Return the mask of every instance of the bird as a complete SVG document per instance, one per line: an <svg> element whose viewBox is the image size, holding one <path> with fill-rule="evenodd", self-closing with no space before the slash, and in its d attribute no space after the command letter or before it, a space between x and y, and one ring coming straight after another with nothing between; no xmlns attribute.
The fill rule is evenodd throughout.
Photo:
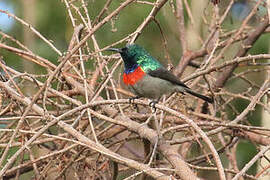
<svg viewBox="0 0 270 180"><path fill-rule="evenodd" d="M173 92L187 93L199 98L209 103L213 103L213 98L208 97L200 94L192 90L182 82L173 74L169 71L155 58L141 46L136 44L129 44L122 48L108 48L107 51L111 51L115 52L120 53L122 59L124 63L123 82L128 88L132 93L137 96L133 99L144 97L153 100L148 104L153 107L158 102L163 95L168 94L175 93Z"/></svg>

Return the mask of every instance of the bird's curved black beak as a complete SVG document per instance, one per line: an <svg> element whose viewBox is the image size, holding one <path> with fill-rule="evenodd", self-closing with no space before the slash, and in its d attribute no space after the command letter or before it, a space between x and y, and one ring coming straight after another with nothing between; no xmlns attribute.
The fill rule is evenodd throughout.
<svg viewBox="0 0 270 180"><path fill-rule="evenodd" d="M122 49L114 48L109 48L105 50L107 51L111 51L121 53L122 51Z"/></svg>

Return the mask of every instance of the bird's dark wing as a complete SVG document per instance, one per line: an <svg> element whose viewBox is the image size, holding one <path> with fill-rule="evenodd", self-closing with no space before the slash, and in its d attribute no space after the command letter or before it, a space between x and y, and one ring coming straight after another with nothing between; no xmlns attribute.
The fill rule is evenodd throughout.
<svg viewBox="0 0 270 180"><path fill-rule="evenodd" d="M212 98L205 96L193 91L189 88L177 78L177 77L167 70L165 68L161 67L156 70L151 70L147 72L150 76L158 78L169 81L170 82L173 84L175 84L185 88L185 92L186 92L192 95L202 99L210 103L212 103L214 102L213 98ZM180 92L182 92L181 90Z"/></svg>
<svg viewBox="0 0 270 180"><path fill-rule="evenodd" d="M180 81L177 77L167 70L165 68L161 67L162 68L159 68L155 70L151 70L147 72L150 76L159 78L165 80L166 80L172 83L173 84L175 84L189 89L185 84Z"/></svg>

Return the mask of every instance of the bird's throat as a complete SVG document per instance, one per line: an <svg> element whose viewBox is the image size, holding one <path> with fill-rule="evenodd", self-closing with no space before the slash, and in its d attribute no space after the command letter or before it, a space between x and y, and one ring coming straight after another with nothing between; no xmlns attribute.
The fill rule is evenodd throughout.
<svg viewBox="0 0 270 180"><path fill-rule="evenodd" d="M128 72L124 72L123 76L123 80L124 84L129 85L133 85L135 84L142 79L145 75L145 73L139 65L134 71L130 72L126 73Z"/></svg>

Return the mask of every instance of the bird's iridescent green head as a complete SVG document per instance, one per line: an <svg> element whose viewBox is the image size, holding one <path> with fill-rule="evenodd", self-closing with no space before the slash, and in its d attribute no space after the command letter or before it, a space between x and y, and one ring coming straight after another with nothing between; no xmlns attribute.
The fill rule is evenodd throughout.
<svg viewBox="0 0 270 180"><path fill-rule="evenodd" d="M161 65L154 57L153 57L142 47L136 44L131 44L121 49L111 48L107 50L119 52L124 62L126 71L127 70L133 68L137 65L141 66L141 67L145 72L148 70L154 70L162 66Z"/></svg>

